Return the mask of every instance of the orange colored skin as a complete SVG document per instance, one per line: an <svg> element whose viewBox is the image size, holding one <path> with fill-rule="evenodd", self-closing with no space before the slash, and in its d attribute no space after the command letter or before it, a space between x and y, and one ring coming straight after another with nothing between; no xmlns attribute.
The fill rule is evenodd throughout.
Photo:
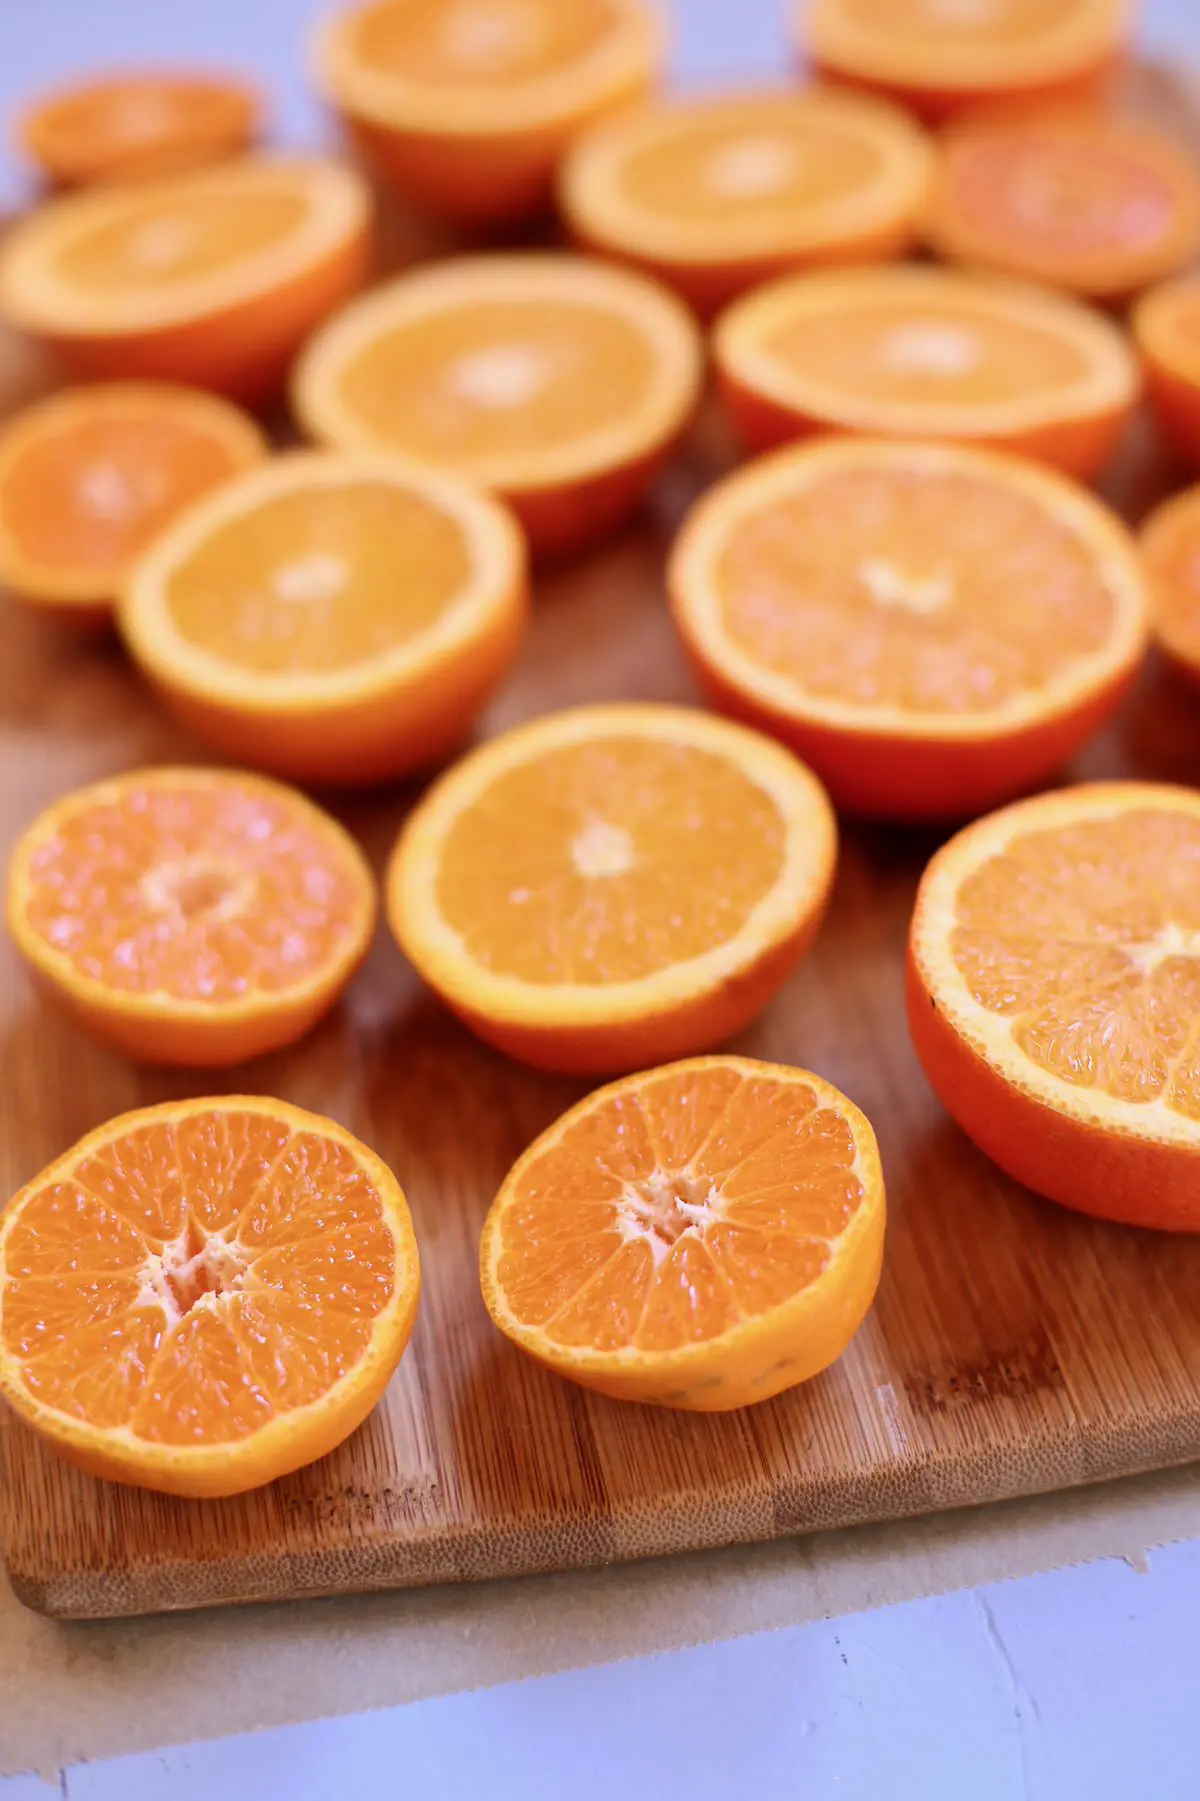
<svg viewBox="0 0 1200 1801"><path fill-rule="evenodd" d="M975 434L951 440L1014 453L1080 479L1089 480L1107 466L1135 410L1132 402L1128 407L1103 409L1087 419L1075 419L1016 433ZM754 391L718 364L716 370L718 392L741 440L751 452L765 451L814 433L848 433L851 428L839 426Z"/></svg>
<svg viewBox="0 0 1200 1801"><path fill-rule="evenodd" d="M1143 338L1139 338L1147 393L1159 428L1177 455L1189 469L1200 470L1200 384L1174 368Z"/></svg>
<svg viewBox="0 0 1200 1801"><path fill-rule="evenodd" d="M546 559L569 557L601 544L628 522L645 500L676 446L670 442L622 466L552 488L518 491L510 489L494 490L517 514L533 556Z"/></svg>
<svg viewBox="0 0 1200 1801"><path fill-rule="evenodd" d="M910 950L907 971L907 1006L910 1032L917 1056L933 1089L973 1142L1005 1172L1037 1193L1094 1217L1165 1231L1200 1232L1200 1153L1184 1146L1156 1143L1063 1114L1003 1079L964 1040L938 1009Z"/></svg>
<svg viewBox="0 0 1200 1801"><path fill-rule="evenodd" d="M684 636L684 649L703 688L718 710L774 736L801 757L823 781L839 811L860 816L915 822L964 819L985 812L1044 783L1098 731L1119 705L1137 673L1132 668L1105 689L1067 711L1000 738L971 742L911 738L839 729L779 712L742 693Z"/></svg>
<svg viewBox="0 0 1200 1801"><path fill-rule="evenodd" d="M178 126L154 144L144 143L134 149L96 143L82 151L76 136L61 129L61 112L86 90L144 86L149 93L158 82L170 85L172 77L133 69L45 99L23 115L17 127L20 146L53 188L65 189L107 181L137 179L178 173L210 163L248 149L258 135L263 109L261 95L248 84L224 75L204 80L208 117L187 131Z"/></svg>
<svg viewBox="0 0 1200 1801"><path fill-rule="evenodd" d="M1193 558L1200 549L1200 489L1189 489L1163 502L1145 521L1139 533L1139 546L1150 581L1153 600L1151 624L1157 646L1176 674L1191 687L1200 689L1200 657L1193 632L1179 632L1177 624L1176 585L1183 579L1180 566Z"/></svg>
<svg viewBox="0 0 1200 1801"><path fill-rule="evenodd" d="M885 98L915 114L923 122L936 125L982 106L1010 105L1019 107L1103 102L1130 58L1127 47L1100 52L1093 61L1072 77L1050 82L1034 81L1017 89L961 89L915 79L912 84L876 81L859 73L815 60L813 67L823 80L843 86L848 86Z"/></svg>
<svg viewBox="0 0 1200 1801"><path fill-rule="evenodd" d="M330 312L348 300L367 280L371 258L371 235L365 230L338 247L333 254L268 292L232 304L203 318L130 334L45 335L42 340L77 379L161 379L207 388L250 404L277 396L300 344Z"/></svg>

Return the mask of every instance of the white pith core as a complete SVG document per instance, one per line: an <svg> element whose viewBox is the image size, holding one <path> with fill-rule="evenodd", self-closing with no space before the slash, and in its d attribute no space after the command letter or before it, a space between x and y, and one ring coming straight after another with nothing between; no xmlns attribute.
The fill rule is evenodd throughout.
<svg viewBox="0 0 1200 1801"><path fill-rule="evenodd" d="M348 571L344 562L336 556L326 552L315 552L283 565L274 572L271 584L274 597L288 603L324 602L334 598L345 589L348 579Z"/></svg>
<svg viewBox="0 0 1200 1801"><path fill-rule="evenodd" d="M950 378L966 374L978 368L983 358L983 346L977 333L968 327L945 322L913 320L894 327L885 334L880 346L881 360L888 369L898 373Z"/></svg>
<svg viewBox="0 0 1200 1801"><path fill-rule="evenodd" d="M903 610L922 615L934 614L953 599L953 580L942 574L919 578L901 570L885 558L869 558L859 564L858 575L872 602L879 606Z"/></svg>
<svg viewBox="0 0 1200 1801"><path fill-rule="evenodd" d="M631 836L625 829L602 820L593 820L577 836L571 846L572 859L578 873L588 879L595 879L623 874L633 867L635 860L634 846Z"/></svg>
<svg viewBox="0 0 1200 1801"><path fill-rule="evenodd" d="M190 1217L181 1234L158 1253L150 1253L143 1268L139 1305L159 1304L166 1316L168 1331L177 1326L195 1307L213 1306L222 1295L240 1290L249 1265L236 1243L231 1243L223 1234L208 1234Z"/></svg>
<svg viewBox="0 0 1200 1801"><path fill-rule="evenodd" d="M1186 929L1172 921L1162 926L1153 938L1142 943L1122 945L1122 949L1140 973L1149 976L1166 960L1179 956L1200 958L1200 931Z"/></svg>
<svg viewBox="0 0 1200 1801"><path fill-rule="evenodd" d="M203 917L209 921L227 920L243 910L253 894L254 884L244 871L201 853L155 865L143 875L140 886L143 899L151 910L179 915L189 920Z"/></svg>
<svg viewBox="0 0 1200 1801"><path fill-rule="evenodd" d="M446 377L447 383L457 397L479 406L497 410L513 409L527 403L547 385L550 379L549 359L543 350L533 345L514 343L493 346L461 357L449 366Z"/></svg>
<svg viewBox="0 0 1200 1801"><path fill-rule="evenodd" d="M721 1197L715 1185L709 1180L682 1173L669 1173L657 1170L638 1184L627 1183L616 1206L617 1229L623 1242L646 1242L656 1267L667 1257L679 1238L690 1230L698 1234L721 1217Z"/></svg>
<svg viewBox="0 0 1200 1801"><path fill-rule="evenodd" d="M754 199L777 195L787 190L794 182L801 156L796 145L787 139L767 134L742 136L714 151L708 158L704 168L704 179L710 190L725 199Z"/></svg>

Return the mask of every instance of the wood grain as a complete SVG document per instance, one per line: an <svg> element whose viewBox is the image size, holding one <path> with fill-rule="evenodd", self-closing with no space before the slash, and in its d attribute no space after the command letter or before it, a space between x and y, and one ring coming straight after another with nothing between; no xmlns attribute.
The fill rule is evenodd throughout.
<svg viewBox="0 0 1200 1801"><path fill-rule="evenodd" d="M10 1418L1 1423L0 1535L18 1597L53 1615L83 1617L518 1574L765 1538L1036 1492L1200 1458L1200 1244L1081 1220L1016 1188L974 1151L932 1098L910 1050L903 1017L902 950L916 881L936 839L931 835L846 828L836 896L817 948L740 1050L812 1067L849 1092L878 1127L891 1215L883 1284L873 1313L840 1365L804 1389L738 1415L701 1417L638 1409L577 1391L521 1357L489 1325L474 1270L481 1217L511 1160L582 1088L531 1074L478 1045L423 992L391 943L382 937L342 1011L297 1050L237 1072L228 1089L272 1092L334 1115L376 1147L398 1172L412 1201L426 1278L415 1341L377 1414L334 1456L264 1491L224 1503L187 1503L94 1482L61 1464ZM519 670L487 724L494 731L540 710L608 696L694 699L665 614L661 572L666 533L725 453L712 426L700 430L661 493L656 517L587 563L542 579L535 630ZM0 841L7 843L45 803L78 783L134 764L203 755L163 721L113 645L74 642L11 606L0 611L6 670L0 702ZM7 948L0 958L0 1187L7 1194L86 1130L124 1108L208 1089L212 1083L130 1066L88 1041L35 998ZM1197 781L1200 755L1196 702L1153 665L1115 725L1070 772ZM1113 493L1135 515L1162 489L1167 475L1142 424L1114 477ZM338 805L380 866L412 793Z"/></svg>

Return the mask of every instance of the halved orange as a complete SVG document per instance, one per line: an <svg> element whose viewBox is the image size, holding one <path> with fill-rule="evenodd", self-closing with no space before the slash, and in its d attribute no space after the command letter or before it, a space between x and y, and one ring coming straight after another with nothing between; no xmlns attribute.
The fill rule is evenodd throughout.
<svg viewBox="0 0 1200 1801"><path fill-rule="evenodd" d="M125 1114L94 1130L19 1191L0 1216L0 1396L63 1457L95 1476L179 1495L220 1498L259 1486L329 1453L363 1422L387 1386L412 1333L420 1286L418 1250L404 1193L384 1162L340 1125L277 1099L228 1096L173 1102Z"/></svg>
<svg viewBox="0 0 1200 1801"><path fill-rule="evenodd" d="M1050 777L1112 713L1140 665L1147 637L1147 587L1133 539L1121 521L1086 490L1025 460L973 448L904 441L838 438L778 450L722 481L698 502L677 538L667 575L674 617L701 680L719 706L776 734L812 764L840 806L858 813L914 819L961 816L982 810Z"/></svg>
<svg viewBox="0 0 1200 1801"><path fill-rule="evenodd" d="M1133 311L1131 323L1136 345L1141 353L1149 396L1158 424L1173 447L1191 468L1200 470L1200 279L1190 275L1156 287L1140 299Z"/></svg>
<svg viewBox="0 0 1200 1801"><path fill-rule="evenodd" d="M249 470L193 505L162 534L135 566L119 610L120 629L135 660L176 714L201 737L243 762L324 786L387 780L439 760L469 736L478 714L509 668L521 643L528 609L524 549L516 523L499 504L449 474L379 456L295 451Z"/></svg>
<svg viewBox="0 0 1200 1801"><path fill-rule="evenodd" d="M865 1116L833 1086L802 1070L730 1056L686 1061L627 1078L586 1098L541 1135L509 1173L484 1223L480 1273L485 1303L495 1323L515 1344L564 1377L615 1398L701 1411L724 1411L767 1399L825 1370L843 1353L870 1308L880 1275L885 1223L884 1185L875 1136Z"/></svg>
<svg viewBox="0 0 1200 1801"><path fill-rule="evenodd" d="M70 186L172 173L210 163L248 148L261 127L262 99L254 85L231 75L176 69L133 69L92 77L39 96L17 119L17 142L47 180L55 185Z"/></svg>
<svg viewBox="0 0 1200 1801"><path fill-rule="evenodd" d="M760 280L793 268L883 260L901 253L911 242L928 193L932 156L925 135L899 110L865 97L816 88L798 92L766 92L673 99L630 110L582 136L561 166L560 201L572 232L589 248L642 268L673 286L705 316Z"/></svg>
<svg viewBox="0 0 1200 1801"><path fill-rule="evenodd" d="M1200 685L1200 486L1192 487L1164 501L1141 526L1140 545L1149 576L1152 600L1152 626L1157 643L1179 672L1196 685Z"/></svg>
<svg viewBox="0 0 1200 1801"><path fill-rule="evenodd" d="M968 1135L1007 1172L1042 1195L1098 1217L1164 1229L1200 1230L1200 794L1167 785L1131 782L1084 785L1019 803L969 827L935 855L920 884L910 941L909 1014L915 1048L934 1089Z"/></svg>
<svg viewBox="0 0 1200 1801"><path fill-rule="evenodd" d="M1046 100L1091 95L1115 69L1133 32L1133 0L800 0L794 13L797 44L826 75L888 94L928 118L940 118L967 105L987 100Z"/></svg>
<svg viewBox="0 0 1200 1801"><path fill-rule="evenodd" d="M1107 463L1133 411L1140 389L1138 365L1121 330L1097 312L1038 289L915 266L806 274L782 278L741 299L722 316L714 335L714 357L724 399L743 439L757 450L815 431L839 430L975 443L1016 452L1085 478Z"/></svg>
<svg viewBox="0 0 1200 1801"><path fill-rule="evenodd" d="M158 768L123 774L85 787L52 804L20 837L9 861L5 919L11 937L41 985L83 1026L139 1061L225 1067L295 1041L334 1005L368 950L376 919L375 879L355 841L330 817L298 793L254 775L196 768Z"/></svg>
<svg viewBox="0 0 1200 1801"><path fill-rule="evenodd" d="M611 703L577 708L528 723L476 749L426 792L401 832L387 876L387 914L400 946L425 980L480 1036L515 1056L544 1068L587 1073L626 1070L714 1047L745 1027L775 994L815 936L832 881L836 851L835 822L824 791L809 771L771 741L690 708Z"/></svg>
<svg viewBox="0 0 1200 1801"><path fill-rule="evenodd" d="M1148 124L1078 111L966 121L943 137L924 233L933 250L953 261L1044 282L1099 301L1117 303L1186 265L1200 247L1200 178L1191 153Z"/></svg>
<svg viewBox="0 0 1200 1801"><path fill-rule="evenodd" d="M338 163L316 159L248 157L182 175L88 190L53 201L18 222L0 245L0 313L57 353L78 375L134 377L180 381L258 399L277 389L298 346L319 322L363 282L368 265L371 203L363 178Z"/></svg>
<svg viewBox="0 0 1200 1801"><path fill-rule="evenodd" d="M527 253L459 258L408 273L355 301L317 335L301 358L292 387L296 409L309 434L342 448L393 451L450 466L510 502L536 551L569 551L608 535L640 502L698 403L705 353L694 321L673 294L632 273L570 255Z"/></svg>
<svg viewBox="0 0 1200 1801"><path fill-rule="evenodd" d="M316 81L372 165L404 192L437 213L470 223L507 220L535 213L549 205L556 161L581 128L642 94L655 83L666 57L666 33L660 11L643 0L427 0L361 0L326 21L313 48Z"/></svg>
<svg viewBox="0 0 1200 1801"><path fill-rule="evenodd" d="M21 597L74 619L105 619L137 554L187 502L266 454L266 439L255 422L228 402L195 390L150 383L113 383L68 390L35 404L8 420L0 431L0 581Z"/></svg>

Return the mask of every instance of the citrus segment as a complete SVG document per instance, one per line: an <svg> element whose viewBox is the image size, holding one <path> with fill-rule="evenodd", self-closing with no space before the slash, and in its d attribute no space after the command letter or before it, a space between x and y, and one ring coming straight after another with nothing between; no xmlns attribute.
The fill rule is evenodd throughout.
<svg viewBox="0 0 1200 1801"><path fill-rule="evenodd" d="M1121 332L1101 315L1038 290L915 267L784 276L740 300L721 318L714 337L714 355L723 394L743 438L758 450L813 431L833 429L980 443L1034 457L1074 475L1093 476L1109 458L1133 409L1139 389L1138 367Z"/></svg>
<svg viewBox="0 0 1200 1801"><path fill-rule="evenodd" d="M68 1459L94 1475L182 1495L219 1497L259 1486L326 1454L361 1424L382 1393L410 1337L420 1288L417 1249L403 1192L381 1160L339 1126L281 1101L237 1097L172 1103L121 1116L88 1136L13 1197L0 1222L0 1391L17 1413Z"/></svg>
<svg viewBox="0 0 1200 1801"><path fill-rule="evenodd" d="M1150 579L1152 603L1152 626L1158 645L1184 677L1200 685L1200 488L1191 488L1162 503L1143 525L1139 541Z"/></svg>
<svg viewBox="0 0 1200 1801"><path fill-rule="evenodd" d="M261 103L257 90L235 77L164 69L129 71L94 78L38 98L17 121L17 135L23 150L51 183L68 186L157 175L201 165L248 148L260 125Z"/></svg>
<svg viewBox="0 0 1200 1801"><path fill-rule="evenodd" d="M719 1043L747 1024L773 995L814 936L833 875L836 831L825 794L809 772L768 740L687 709L632 705L585 707L534 721L475 751L431 789L402 830L388 875L388 916L401 947L432 987L483 1037L529 1062L557 1069L587 1071L634 1067Z"/></svg>
<svg viewBox="0 0 1200 1801"><path fill-rule="evenodd" d="M898 441L841 439L780 450L724 480L698 503L676 542L667 576L675 620L702 681L725 709L774 731L812 764L839 804L857 812L923 818L976 812L1049 776L1111 713L1140 663L1146 639L1146 586L1133 541L1119 520L1083 489L1020 460L981 450Z"/></svg>
<svg viewBox="0 0 1200 1801"><path fill-rule="evenodd" d="M1102 301L1119 301L1185 265L1200 246L1200 179L1190 154L1150 126L1099 115L1073 113L968 122L944 137L924 231L936 252L949 259L1041 281Z"/></svg>
<svg viewBox="0 0 1200 1801"><path fill-rule="evenodd" d="M57 199L16 224L0 250L0 309L10 321L53 348L78 374L175 380L258 399L276 389L303 338L361 283L367 271L371 206L366 184L353 171L332 161L246 157L200 171L133 184L117 184Z"/></svg>
<svg viewBox="0 0 1200 1801"><path fill-rule="evenodd" d="M228 403L190 390L152 384L120 383L66 391L29 408L7 421L0 435L0 580L23 597L77 617L105 617L137 553L192 499L265 454L266 442L256 423Z"/></svg>
<svg viewBox="0 0 1200 1801"><path fill-rule="evenodd" d="M887 93L932 119L982 100L1040 100L1088 95L1111 72L1132 32L1132 0L802 0L794 14L797 42L825 74Z"/></svg>
<svg viewBox="0 0 1200 1801"><path fill-rule="evenodd" d="M704 353L696 326L673 295L632 274L569 255L528 254L461 258L409 273L357 300L315 337L300 361L293 386L297 411L310 434L343 448L393 451L447 465L483 484L513 506L536 550L565 550L607 535L642 497L698 402Z"/></svg>
<svg viewBox="0 0 1200 1801"><path fill-rule="evenodd" d="M293 1041L333 1005L367 950L375 920L374 878L356 845L332 819L295 792L253 776L196 769L157 769L122 775L77 791L44 812L19 840L8 867L8 929L34 972L83 1024L130 1054L151 1061L209 1065L233 1063Z"/></svg>
<svg viewBox="0 0 1200 1801"><path fill-rule="evenodd" d="M504 508L450 475L383 457L294 452L248 472L191 507L135 566L119 615L131 653L180 718L229 754L300 780L337 784L381 781L434 761L460 743L517 652L526 617L524 554L518 529Z"/></svg>
<svg viewBox="0 0 1200 1801"><path fill-rule="evenodd" d="M566 158L561 174L560 199L573 233L591 248L641 267L672 284L705 315L756 282L793 267L887 259L910 244L926 195L932 159L924 136L901 112L877 102L842 93L811 91L671 100L631 110L585 135Z"/></svg>
<svg viewBox="0 0 1200 1801"><path fill-rule="evenodd" d="M320 87L378 173L433 211L470 223L512 219L538 212L550 202L555 166L565 147L583 127L644 93L654 82L665 60L666 34L659 9L643 0L543 0L368 0L341 11L323 26L312 59Z"/></svg>
<svg viewBox="0 0 1200 1801"><path fill-rule="evenodd" d="M1139 300L1132 314L1133 335L1142 357L1150 399L1159 426L1173 447L1191 468L1200 470L1200 280L1186 276L1153 289Z"/></svg>
<svg viewBox="0 0 1200 1801"><path fill-rule="evenodd" d="M581 1101L537 1140L509 1173L485 1221L481 1250L481 1284L491 1318L516 1344L562 1375L613 1397L704 1411L722 1411L769 1398L825 1369L841 1355L869 1308L878 1281L884 1228L884 1190L874 1135L865 1117L833 1087L804 1071L728 1056L702 1058L632 1076Z"/></svg>
<svg viewBox="0 0 1200 1801"><path fill-rule="evenodd" d="M1019 803L968 828L935 856L920 884L910 943L910 1020L915 1046L934 1089L968 1134L1015 1179L1065 1204L1102 1217L1170 1229L1200 1230L1200 888L1200 797L1188 790L1139 782L1082 786Z"/></svg>

